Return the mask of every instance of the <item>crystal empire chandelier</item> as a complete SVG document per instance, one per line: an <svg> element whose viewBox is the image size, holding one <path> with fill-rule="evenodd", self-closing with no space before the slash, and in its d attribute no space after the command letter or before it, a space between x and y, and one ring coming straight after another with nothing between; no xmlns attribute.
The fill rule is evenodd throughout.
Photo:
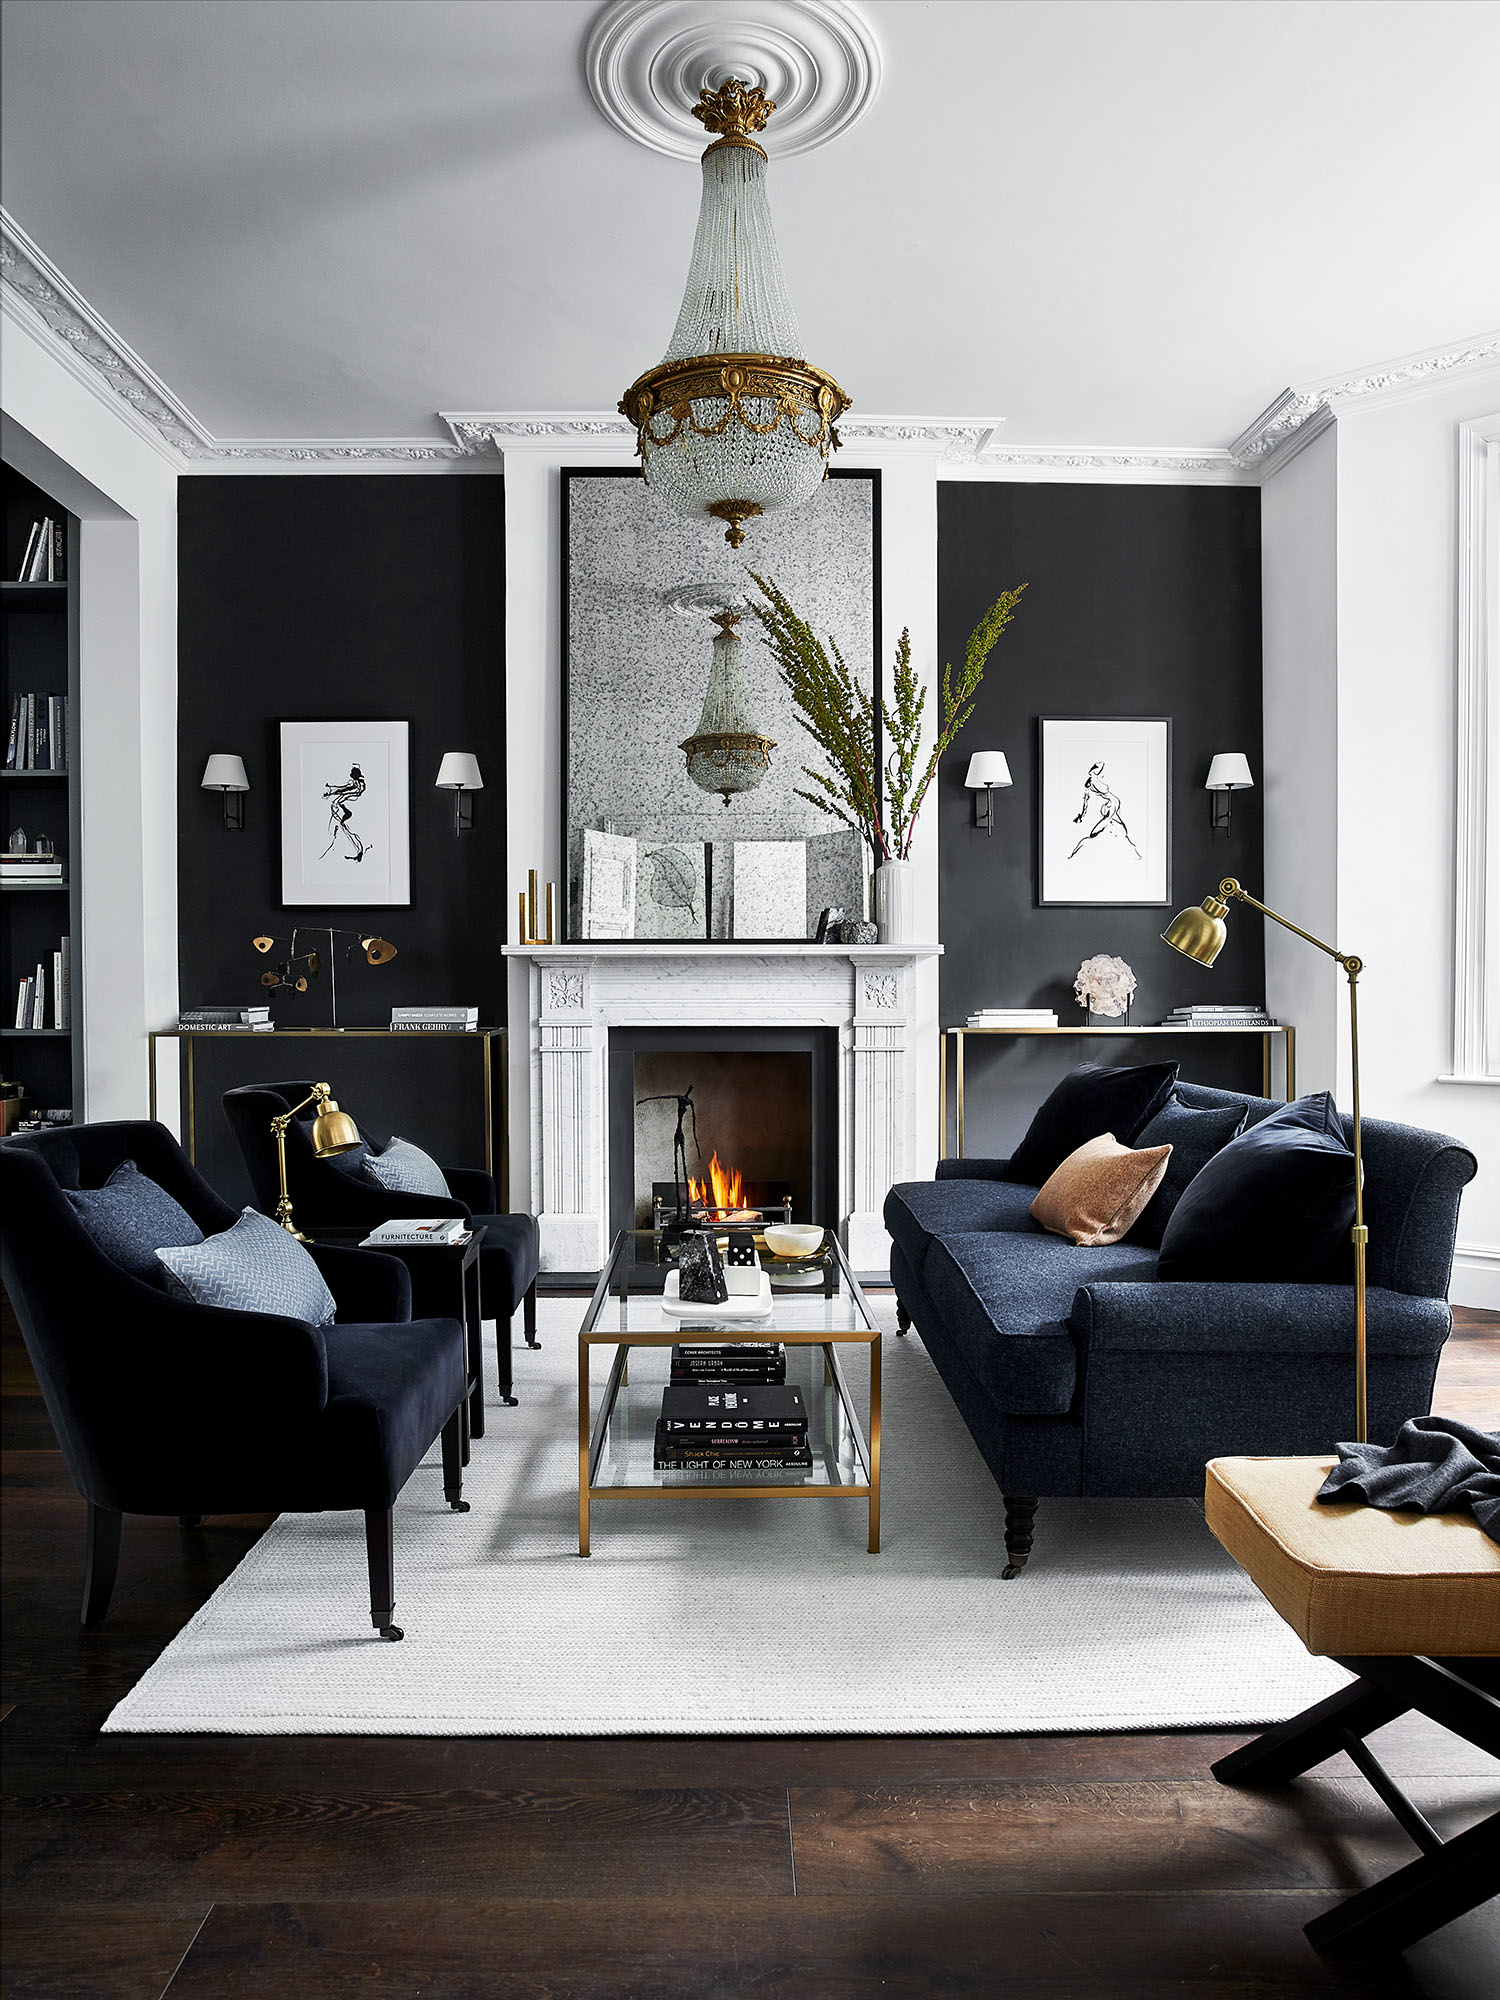
<svg viewBox="0 0 1500 2000"><path fill-rule="evenodd" d="M726 591L722 585L685 586L667 594L667 603L681 616L709 617L718 628L701 713L694 733L679 745L686 758L687 775L701 790L720 793L727 810L734 794L751 791L764 780L776 742L761 733L753 713L741 663L741 642L736 628L748 608L745 600Z"/></svg>
<svg viewBox="0 0 1500 2000"><path fill-rule="evenodd" d="M767 154L750 134L762 130L775 106L761 89L731 78L715 91L704 87L693 113L717 139L702 155L703 192L687 283L676 327L663 361L628 389L618 408L635 425L643 473L649 488L679 515L723 520L731 548L745 542L745 522L802 505L826 476L828 455L839 444L835 423L851 405L833 377L802 358L801 329L788 299L765 188Z"/></svg>

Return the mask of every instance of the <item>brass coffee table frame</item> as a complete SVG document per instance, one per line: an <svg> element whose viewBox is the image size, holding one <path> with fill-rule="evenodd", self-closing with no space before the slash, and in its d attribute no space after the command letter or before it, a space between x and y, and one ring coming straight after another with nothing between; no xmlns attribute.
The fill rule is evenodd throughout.
<svg viewBox="0 0 1500 2000"><path fill-rule="evenodd" d="M610 1292L629 1298L627 1250L638 1231L620 1231L593 1294L578 1336L579 1555L590 1555L590 1504L614 1498L767 1498L868 1501L868 1552L880 1552L881 1386L881 1329L836 1237L830 1233L829 1246L847 1293L851 1317L865 1322L845 1329L783 1329L772 1324L734 1328L676 1326L638 1331L599 1328L598 1319ZM594 1484L619 1390L626 1379L631 1348L668 1347L691 1338L752 1344L771 1338L787 1346L820 1346L824 1353L825 1383L835 1390L863 1478L861 1482L823 1486L803 1484L723 1483L686 1486ZM870 1352L870 1412L868 1444L836 1348L845 1343L865 1344ZM590 1424L590 1354L593 1347L613 1345L616 1350L596 1419ZM791 1287L778 1295L790 1299L817 1299L824 1294Z"/></svg>

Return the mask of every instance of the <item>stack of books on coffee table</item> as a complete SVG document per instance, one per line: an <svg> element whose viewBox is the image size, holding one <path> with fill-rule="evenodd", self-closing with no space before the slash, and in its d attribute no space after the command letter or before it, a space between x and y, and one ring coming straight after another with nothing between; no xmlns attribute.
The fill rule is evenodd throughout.
<svg viewBox="0 0 1500 2000"><path fill-rule="evenodd" d="M772 1384L785 1382L786 1364L784 1347L776 1341L708 1344L678 1343L672 1348L670 1380L674 1386L724 1381L739 1384Z"/></svg>
<svg viewBox="0 0 1500 2000"><path fill-rule="evenodd" d="M669 1386L663 1393L662 1413L656 1425L654 1464L656 1470L811 1472L812 1467L806 1408L800 1387L785 1383L745 1385L722 1382Z"/></svg>

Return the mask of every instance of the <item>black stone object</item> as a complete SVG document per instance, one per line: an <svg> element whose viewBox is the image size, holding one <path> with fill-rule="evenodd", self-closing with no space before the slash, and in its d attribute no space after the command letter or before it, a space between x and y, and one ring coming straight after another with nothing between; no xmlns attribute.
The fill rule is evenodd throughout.
<svg viewBox="0 0 1500 2000"><path fill-rule="evenodd" d="M684 1235L678 1255L679 1297L683 1302L697 1304L722 1304L728 1299L728 1292L715 1237L707 1231Z"/></svg>

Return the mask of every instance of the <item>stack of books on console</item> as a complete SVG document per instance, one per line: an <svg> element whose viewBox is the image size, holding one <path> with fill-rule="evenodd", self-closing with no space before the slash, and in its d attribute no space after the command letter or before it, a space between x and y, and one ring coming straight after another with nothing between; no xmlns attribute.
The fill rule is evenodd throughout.
<svg viewBox="0 0 1500 2000"><path fill-rule="evenodd" d="M786 1361L783 1345L773 1342L712 1344L675 1344L672 1350L670 1379L673 1385L690 1385L708 1382L727 1382L737 1385L784 1383L786 1373Z"/></svg>
<svg viewBox="0 0 1500 2000"><path fill-rule="evenodd" d="M1042 1008L992 1008L978 1010L970 1015L966 1025L970 1028L1016 1029L1021 1028L1055 1028L1059 1025L1056 1011Z"/></svg>
<svg viewBox="0 0 1500 2000"><path fill-rule="evenodd" d="M1161 1025L1174 1028L1195 1028L1262 1027L1279 1025L1260 1005L1192 1005L1174 1009L1163 1021Z"/></svg>
<svg viewBox="0 0 1500 2000"><path fill-rule="evenodd" d="M433 1007L392 1007L390 1024L392 1032L467 1032L477 1029L479 1013L477 1006L437 1006Z"/></svg>
<svg viewBox="0 0 1500 2000"><path fill-rule="evenodd" d="M238 1007L222 1006L185 1007L179 1011L178 1029L195 1033L222 1032L271 1031L274 1027L269 1006Z"/></svg>
<svg viewBox="0 0 1500 2000"><path fill-rule="evenodd" d="M656 1425L654 1464L656 1470L768 1470L808 1472L812 1469L806 1408L797 1385L779 1384L744 1386L721 1382L669 1387L663 1392L662 1414Z"/></svg>
<svg viewBox="0 0 1500 2000"><path fill-rule="evenodd" d="M454 1246L465 1240L470 1232L468 1220L460 1217L396 1218L378 1224L361 1242L361 1247L378 1248L414 1245Z"/></svg>

